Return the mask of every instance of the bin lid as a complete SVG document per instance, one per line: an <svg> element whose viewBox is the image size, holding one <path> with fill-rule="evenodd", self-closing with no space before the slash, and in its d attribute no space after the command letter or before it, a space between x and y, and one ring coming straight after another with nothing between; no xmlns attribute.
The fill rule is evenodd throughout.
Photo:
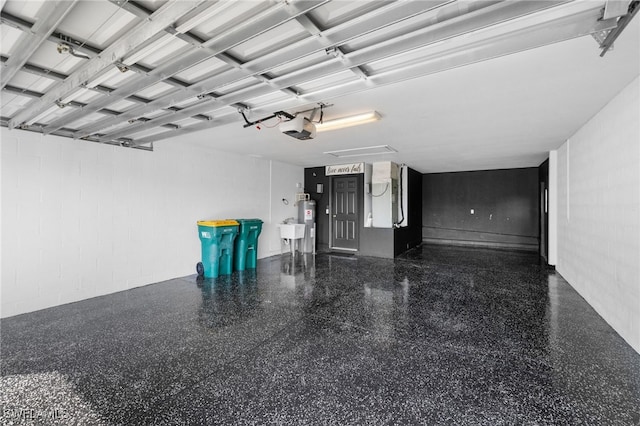
<svg viewBox="0 0 640 426"><path fill-rule="evenodd" d="M238 222L242 224L243 223L262 223L264 222L260 219L255 218L251 219L234 219Z"/></svg>
<svg viewBox="0 0 640 426"><path fill-rule="evenodd" d="M228 220L215 220L199 221L196 223L200 226L214 227L231 226L238 226L239 224L236 220L232 220L226 219Z"/></svg>

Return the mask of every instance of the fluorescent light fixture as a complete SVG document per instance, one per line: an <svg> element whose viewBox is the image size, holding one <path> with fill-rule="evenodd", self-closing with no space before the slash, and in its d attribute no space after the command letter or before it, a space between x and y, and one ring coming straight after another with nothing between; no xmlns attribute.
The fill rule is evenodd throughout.
<svg viewBox="0 0 640 426"><path fill-rule="evenodd" d="M24 123L29 126L30 126L36 123L37 121L42 119L52 114L58 110L60 109L57 105L53 105L53 106L49 108L43 112L29 120Z"/></svg>
<svg viewBox="0 0 640 426"><path fill-rule="evenodd" d="M87 88L94 88L99 85L105 81L110 79L114 77L120 73L120 72L116 67L112 68L108 71L89 81L86 85Z"/></svg>
<svg viewBox="0 0 640 426"><path fill-rule="evenodd" d="M215 14L221 12L235 3L232 1L221 1L208 8L203 12L189 19L175 28L178 33L185 33L209 19Z"/></svg>
<svg viewBox="0 0 640 426"><path fill-rule="evenodd" d="M357 148L338 150L324 152L323 154L327 155L331 155L335 157L341 158L350 157L358 157L368 155L375 155L392 154L397 153L397 150L393 148L388 145L379 145L377 146L372 146Z"/></svg>
<svg viewBox="0 0 640 426"><path fill-rule="evenodd" d="M330 120L326 120L321 123L316 124L316 128L317 132L339 129L368 123L380 120L381 118L380 114L376 111L371 111L364 113Z"/></svg>
<svg viewBox="0 0 640 426"><path fill-rule="evenodd" d="M122 63L126 65L132 65L170 42L175 38L172 34L165 34L164 36L142 48L139 50L123 59Z"/></svg>

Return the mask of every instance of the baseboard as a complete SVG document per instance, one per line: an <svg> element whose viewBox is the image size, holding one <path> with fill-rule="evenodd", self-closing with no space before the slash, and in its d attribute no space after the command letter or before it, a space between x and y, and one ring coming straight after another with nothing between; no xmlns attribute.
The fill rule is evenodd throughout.
<svg viewBox="0 0 640 426"><path fill-rule="evenodd" d="M538 252L539 248L537 244L515 243L492 242L484 241L457 240L449 239L427 238L423 238L423 243L433 244L450 245L469 247L479 247L505 249L512 249L525 251Z"/></svg>
<svg viewBox="0 0 640 426"><path fill-rule="evenodd" d="M340 257L351 258L355 259L357 253L353 252L344 252L333 250L328 253L326 255Z"/></svg>

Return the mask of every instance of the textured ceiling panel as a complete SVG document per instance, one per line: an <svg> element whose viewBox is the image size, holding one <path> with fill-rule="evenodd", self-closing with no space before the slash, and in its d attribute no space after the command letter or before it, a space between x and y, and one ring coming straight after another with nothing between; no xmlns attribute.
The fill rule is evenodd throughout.
<svg viewBox="0 0 640 426"><path fill-rule="evenodd" d="M13 78L11 82L12 85L19 88L39 92L44 92L51 88L56 84L56 80L44 77L30 73L26 71L19 71Z"/></svg>
<svg viewBox="0 0 640 426"><path fill-rule="evenodd" d="M37 16L44 5L44 2L38 1L29 1L9 0L4 3L2 10L2 12L8 13L12 15L27 21L32 20L33 17Z"/></svg>
<svg viewBox="0 0 640 426"><path fill-rule="evenodd" d="M8 25L2 24L0 27L0 54L7 56L11 53L10 50L16 43L20 37L24 33L20 30L12 27Z"/></svg>
<svg viewBox="0 0 640 426"><path fill-rule="evenodd" d="M303 93L306 92L314 91L329 87L332 87L357 80L360 78L352 72L347 70L337 73L333 73L328 76L314 80L298 84L297 87L301 89Z"/></svg>
<svg viewBox="0 0 640 426"><path fill-rule="evenodd" d="M389 1L374 1L344 0L342 1L335 1L324 4L308 14L322 29L328 29L347 22L365 13L393 2Z"/></svg>
<svg viewBox="0 0 640 426"><path fill-rule="evenodd" d="M246 62L267 54L279 49L285 48L290 44L294 43L308 36L308 32L297 21L293 20L285 23L264 33L259 37L252 38L229 50L229 54L242 61Z"/></svg>
<svg viewBox="0 0 640 426"><path fill-rule="evenodd" d="M69 127L74 128L76 128L81 127L98 119L102 118L102 114L98 113L94 113L83 117L77 120L70 123L69 122Z"/></svg>
<svg viewBox="0 0 640 426"><path fill-rule="evenodd" d="M282 65L269 70L269 74L275 77L283 76L321 63L333 59L323 50L309 54L298 59L295 59Z"/></svg>
<svg viewBox="0 0 640 426"><path fill-rule="evenodd" d="M116 111L122 112L139 104L136 103L131 101L125 100L119 100L109 105L109 108Z"/></svg>
<svg viewBox="0 0 640 426"><path fill-rule="evenodd" d="M176 74L177 78L188 83L195 83L206 77L217 74L223 71L231 68L232 67L222 60L215 57L212 57L189 68L182 72Z"/></svg>
<svg viewBox="0 0 640 426"><path fill-rule="evenodd" d="M236 2L222 1L216 5L216 13L197 26L193 30L193 32L206 38L213 38L222 36L234 27L243 23L273 6L269 2L259 1L238 1Z"/></svg>
<svg viewBox="0 0 640 426"><path fill-rule="evenodd" d="M3 116L10 116L24 107L32 100L31 98L10 93L5 91L2 94L0 99L2 103L2 106L0 110L0 114Z"/></svg>

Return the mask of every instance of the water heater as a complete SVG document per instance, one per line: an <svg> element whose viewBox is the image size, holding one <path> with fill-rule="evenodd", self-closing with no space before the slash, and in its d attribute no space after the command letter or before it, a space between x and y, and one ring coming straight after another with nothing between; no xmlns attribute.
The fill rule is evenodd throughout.
<svg viewBox="0 0 640 426"><path fill-rule="evenodd" d="M373 163L371 180L372 214L372 223L373 227L386 228L392 228L398 222L398 187L399 169L397 164L389 161Z"/></svg>
<svg viewBox="0 0 640 426"><path fill-rule="evenodd" d="M298 222L305 224L305 234L302 243L301 251L304 253L315 253L315 232L316 210L316 202L313 200L304 200L298 202Z"/></svg>

